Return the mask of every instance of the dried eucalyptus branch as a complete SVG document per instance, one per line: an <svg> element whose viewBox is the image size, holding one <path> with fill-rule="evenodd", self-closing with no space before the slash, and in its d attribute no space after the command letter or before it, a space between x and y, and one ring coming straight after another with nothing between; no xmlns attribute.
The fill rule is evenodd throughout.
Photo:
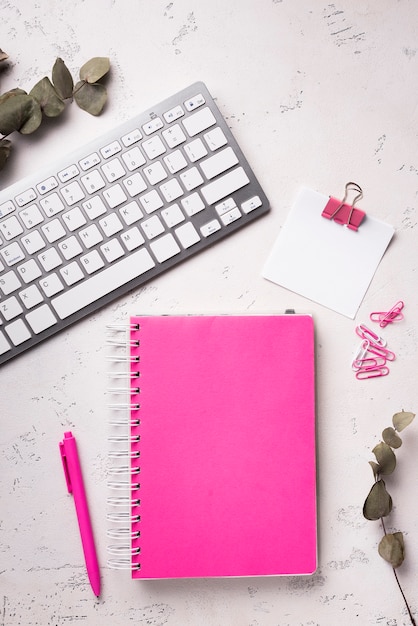
<svg viewBox="0 0 418 626"><path fill-rule="evenodd" d="M413 421L415 413L402 411L393 415L392 421L393 427L385 428L382 433L382 441L374 447L373 452L377 460L369 462L373 471L375 481L364 503L363 510L364 517L369 520L381 520L384 535L378 546L378 551L381 557L391 564L396 581L406 606L412 625L417 626L400 583L396 570L403 562L405 557L405 549L403 532L387 533L385 526L384 519L392 510L393 503L392 498L386 489L386 485L382 477L393 473L396 467L396 457L394 451L402 445L402 440L398 433L402 431Z"/></svg>
<svg viewBox="0 0 418 626"><path fill-rule="evenodd" d="M107 99L107 91L104 85L98 82L109 72L110 66L109 58L104 57L96 57L91 59L80 68L79 75L80 80L75 85L71 74L62 59L57 58L52 69L52 82L48 77L44 77L33 87L29 93L19 88L12 89L0 96L0 133L2 137L0 141L0 171L4 166L9 158L11 143L6 137L16 131L22 134L30 134L37 130L41 124L44 116L51 118L58 117L65 109L66 101L74 99L78 106L92 115L99 115L102 111ZM0 50L0 61L7 59L7 54Z"/></svg>

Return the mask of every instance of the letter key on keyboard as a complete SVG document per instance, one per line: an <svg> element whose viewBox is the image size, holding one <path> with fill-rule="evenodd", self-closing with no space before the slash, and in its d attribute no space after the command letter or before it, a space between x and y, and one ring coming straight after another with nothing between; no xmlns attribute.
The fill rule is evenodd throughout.
<svg viewBox="0 0 418 626"><path fill-rule="evenodd" d="M0 192L0 364L4 363L48 337L232 233L269 210L268 200L204 83L195 83L71 154L56 159L54 166L35 173Z"/></svg>

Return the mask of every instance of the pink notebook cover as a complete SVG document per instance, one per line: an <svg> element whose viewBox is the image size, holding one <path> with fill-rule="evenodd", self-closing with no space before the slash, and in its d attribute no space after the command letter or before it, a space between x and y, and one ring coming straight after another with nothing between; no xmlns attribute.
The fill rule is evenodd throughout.
<svg viewBox="0 0 418 626"><path fill-rule="evenodd" d="M130 338L139 341L139 347L131 347L131 356L140 358L130 366L140 373L140 394L133 394L133 401L140 403L140 409L132 411L132 418L140 420L139 426L131 426L131 436L140 435L140 442L131 444L133 469L140 467L140 488L133 490L132 512L140 520L131 524L133 533L139 531L139 537L131 541L133 578L151 579L158 578L283 575L312 574L316 568L316 503L314 337L313 321L310 316L289 314L278 316L175 316L133 317L130 322L138 325L138 330L132 330ZM133 474L135 484L139 474Z"/></svg>

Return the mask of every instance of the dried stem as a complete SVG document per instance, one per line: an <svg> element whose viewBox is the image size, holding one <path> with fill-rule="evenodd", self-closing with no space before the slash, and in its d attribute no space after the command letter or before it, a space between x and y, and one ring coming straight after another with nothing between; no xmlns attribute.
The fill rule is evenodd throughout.
<svg viewBox="0 0 418 626"><path fill-rule="evenodd" d="M397 584L404 601L412 626L417 626L416 622L413 616L407 600L402 588L395 568L392 568ZM381 518L381 522L384 533L386 535L387 533L384 522L384 518Z"/></svg>

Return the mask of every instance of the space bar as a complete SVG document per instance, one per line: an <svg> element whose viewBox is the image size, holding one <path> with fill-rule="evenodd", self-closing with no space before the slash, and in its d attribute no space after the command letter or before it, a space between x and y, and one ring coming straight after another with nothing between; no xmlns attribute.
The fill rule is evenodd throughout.
<svg viewBox="0 0 418 626"><path fill-rule="evenodd" d="M71 288L71 289L51 300L51 303L59 317L64 319L77 312L108 294L154 267L155 264L147 249L143 248L142 249L119 261L114 263L106 269Z"/></svg>

